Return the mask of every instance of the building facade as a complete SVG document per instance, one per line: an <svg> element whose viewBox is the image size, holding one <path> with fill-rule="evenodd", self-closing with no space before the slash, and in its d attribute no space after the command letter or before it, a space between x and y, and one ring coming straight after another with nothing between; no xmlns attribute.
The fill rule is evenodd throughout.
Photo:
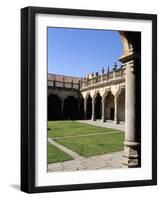
<svg viewBox="0 0 161 200"><path fill-rule="evenodd" d="M121 121L125 121L125 85L124 70L121 68L117 70L116 65L111 72L102 69L100 76L98 72L90 74L83 78L66 76L59 75L53 74L48 74L48 120L73 119L90 119L94 121L98 119L102 120L102 122L106 122L106 120L113 120L116 124Z"/></svg>

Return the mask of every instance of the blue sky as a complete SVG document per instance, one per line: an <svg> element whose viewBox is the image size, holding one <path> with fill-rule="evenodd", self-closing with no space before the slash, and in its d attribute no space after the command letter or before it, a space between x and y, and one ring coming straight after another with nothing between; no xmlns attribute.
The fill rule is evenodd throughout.
<svg viewBox="0 0 161 200"><path fill-rule="evenodd" d="M67 75L82 77L89 73L96 72L101 72L102 66L107 70L109 64L111 70L115 61L120 66L118 59L123 53L123 48L120 36L117 31L95 30L83 29L61 28L48 28L48 73L53 73Z"/></svg>

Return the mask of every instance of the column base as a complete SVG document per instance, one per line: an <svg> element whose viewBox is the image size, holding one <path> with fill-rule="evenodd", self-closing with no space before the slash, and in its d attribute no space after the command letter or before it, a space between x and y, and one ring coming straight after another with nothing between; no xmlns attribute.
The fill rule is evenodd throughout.
<svg viewBox="0 0 161 200"><path fill-rule="evenodd" d="M105 123L106 121L105 117L104 119L103 117L101 120L102 123Z"/></svg>
<svg viewBox="0 0 161 200"><path fill-rule="evenodd" d="M91 121L96 121L96 118L93 116L92 115Z"/></svg>
<svg viewBox="0 0 161 200"><path fill-rule="evenodd" d="M120 122L118 121L114 121L114 124L120 124Z"/></svg>
<svg viewBox="0 0 161 200"><path fill-rule="evenodd" d="M139 153L140 149L140 143L135 142L131 142L125 141L124 144L124 155L123 164L130 168L140 167L140 157Z"/></svg>

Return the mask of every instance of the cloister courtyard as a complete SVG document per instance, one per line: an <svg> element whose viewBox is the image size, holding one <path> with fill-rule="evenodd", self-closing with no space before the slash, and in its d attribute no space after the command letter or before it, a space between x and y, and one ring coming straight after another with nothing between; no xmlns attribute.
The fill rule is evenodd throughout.
<svg viewBox="0 0 161 200"><path fill-rule="evenodd" d="M59 66L63 63L57 63L55 66L53 62L48 65L47 94L47 104L48 134L48 171L61 171L112 168L121 168L125 167L132 168L141 166L141 34L138 32L111 31L103 32L98 32L93 30L89 30L90 36L87 41L91 40L90 34L97 34L97 38L105 37L100 47L110 47L108 51L100 50L102 56L103 52L115 53L119 46L120 48L118 54L112 60L116 61L107 66L107 57L108 53L105 54L104 60L105 64L98 67L103 58L98 59L100 55L95 57L91 53L91 59L86 59L86 61L92 61L96 58L96 64L88 64L86 68L85 63L77 67L83 59L80 58L78 63L78 56L83 55L86 50L87 44L81 46L84 51L78 51L78 46L68 52L68 46L64 54L66 59L67 53L71 53L68 62L65 62L62 68ZM87 33L82 30L70 30L62 29L65 38L68 31L71 37L71 34L85 37ZM47 52L52 53L52 49L55 44L49 40L48 43L49 47ZM61 51L56 51L61 59L55 59L55 61L63 61ZM106 46L104 43L107 39L107 32L112 35ZM68 40L67 39L62 43L59 40L58 47L62 44L63 49ZM62 30L51 29L51 37L55 33ZM112 52L111 48L118 38L118 42ZM54 61L53 53L51 55L49 61ZM115 38L111 45L109 44L115 34ZM91 48L95 40L87 46ZM75 66L71 61L75 58ZM93 47L88 53L93 52ZM72 44L77 44L77 40ZM73 37L69 40L73 41ZM76 57L72 56L76 53Z"/></svg>

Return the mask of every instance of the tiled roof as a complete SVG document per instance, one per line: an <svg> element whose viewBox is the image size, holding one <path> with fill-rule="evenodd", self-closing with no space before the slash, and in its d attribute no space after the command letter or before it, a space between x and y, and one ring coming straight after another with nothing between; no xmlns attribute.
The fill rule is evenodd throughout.
<svg viewBox="0 0 161 200"><path fill-rule="evenodd" d="M82 79L79 77L67 76L58 74L54 74L48 73L48 80L49 80L63 81L64 78L64 82L72 82L73 79L73 83L77 83Z"/></svg>

